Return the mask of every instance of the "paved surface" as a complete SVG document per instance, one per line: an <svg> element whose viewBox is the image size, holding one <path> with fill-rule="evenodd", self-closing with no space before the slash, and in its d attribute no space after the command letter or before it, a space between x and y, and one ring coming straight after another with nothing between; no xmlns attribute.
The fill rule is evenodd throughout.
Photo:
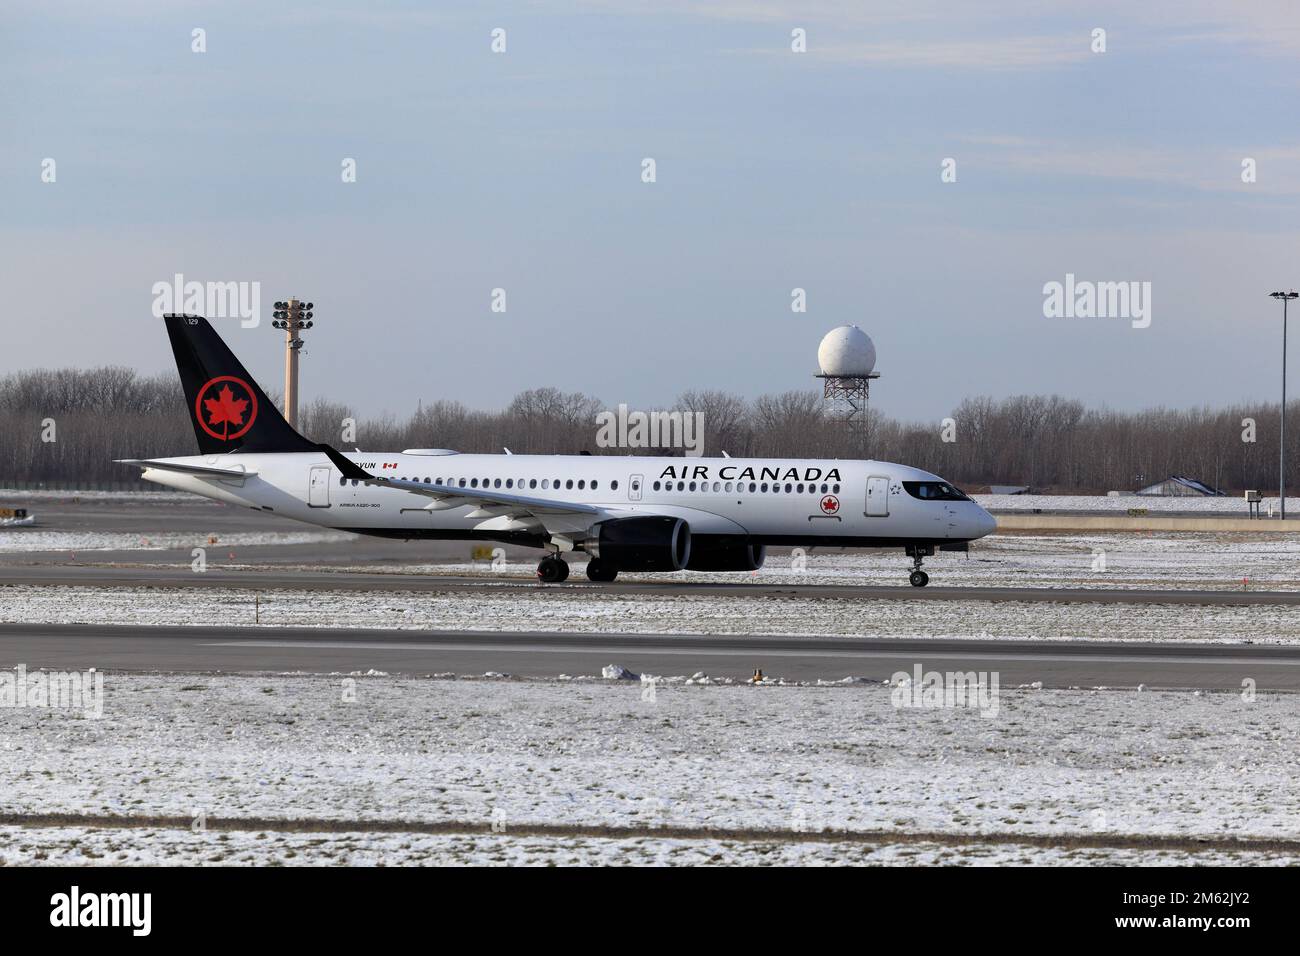
<svg viewBox="0 0 1300 956"><path fill-rule="evenodd" d="M514 576L431 574L333 571L326 568L287 568L227 569L210 560L207 573L194 573L187 563L128 566L72 563L24 565L0 562L0 585L11 584L54 586L228 588L419 592L424 593L510 588L547 591L563 595L607 593L757 597L761 596L865 600L976 601L1117 604L1217 605L1221 606L1300 605L1300 592L1222 590L1212 591L1131 589L1088 589L1004 587L929 587L853 585L793 585L738 582L618 582L600 586L587 581L579 567L567 583L542 587L533 579Z"/></svg>
<svg viewBox="0 0 1300 956"><path fill-rule="evenodd" d="M669 676L703 671L712 676L745 679L760 667L768 676L802 680L835 679L853 676L884 680L919 663L926 670L997 671L1003 688L1040 681L1047 687L1138 686L1240 690L1244 678L1254 680L1259 690L1300 690L1300 646L1220 645L834 638L746 637L702 635L640 635L340 629L322 628L179 627L0 624L0 668L24 664L31 668L201 672L291 671L325 673L379 670L391 673L480 675L492 670L518 676L598 675L603 666L616 662L637 671Z"/></svg>
<svg viewBox="0 0 1300 956"><path fill-rule="evenodd" d="M219 543L208 548L208 572L198 575L191 570L189 551L90 551L73 556L66 552L0 553L0 584L170 587L393 591L432 593L504 587L538 589L533 579L503 576L400 573L410 566L469 560L470 542L407 541L349 537L332 544L277 545L233 547L219 542L222 535L249 532L320 531L314 527L197 498L168 501L69 499L27 501L45 529L72 532L118 532L147 536L183 532L217 536ZM742 574L735 580L704 584L673 582L590 584L579 567L568 582L547 588L557 593L609 591L626 593L725 596L764 596L869 600L981 601L1248 606L1255 605L1300 605L1300 592L994 587L943 587L943 560L937 557L931 565L934 584L921 590L905 584L908 561L899 553L899 586L787 585L754 583ZM533 565L539 556L535 550L503 546L508 561ZM388 573L361 573L338 570L351 565L385 569ZM237 570L227 566L251 564L258 568Z"/></svg>

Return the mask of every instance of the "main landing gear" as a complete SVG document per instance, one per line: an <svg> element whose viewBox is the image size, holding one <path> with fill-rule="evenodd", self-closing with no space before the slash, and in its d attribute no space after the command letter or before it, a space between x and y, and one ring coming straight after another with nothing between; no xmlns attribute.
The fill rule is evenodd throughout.
<svg viewBox="0 0 1300 956"><path fill-rule="evenodd" d="M570 569L567 562L555 555L548 555L539 562L536 573L540 582L548 584L564 582L568 577Z"/></svg>
<svg viewBox="0 0 1300 956"><path fill-rule="evenodd" d="M934 546L906 546L906 554L914 559L914 568L909 577L910 584L914 587L925 587L929 582L929 575L921 569L923 558L934 554Z"/></svg>
<svg viewBox="0 0 1300 956"><path fill-rule="evenodd" d="M556 554L545 556L539 563L536 574L539 581L546 584L561 583L569 577L570 569L568 563ZM598 559L593 558L588 561L586 568L587 577L594 583L608 583L614 581L618 572L617 568L609 566Z"/></svg>

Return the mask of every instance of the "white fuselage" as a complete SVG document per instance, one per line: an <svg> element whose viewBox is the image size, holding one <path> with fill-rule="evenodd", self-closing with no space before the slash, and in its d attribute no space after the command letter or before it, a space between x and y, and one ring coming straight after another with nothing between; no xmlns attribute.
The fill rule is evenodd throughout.
<svg viewBox="0 0 1300 956"><path fill-rule="evenodd" d="M903 482L941 482L937 476L908 466L875 461L845 460L560 456L353 452L345 456L374 476L503 492L595 506L616 516L665 515L684 519L693 535L744 535L759 543L794 545L894 546L912 541L937 543L969 541L992 532L996 522L983 508L971 500L925 500L908 491ZM202 477L152 467L143 472L147 480L214 499L329 528L396 537L477 538L519 540L509 517L487 514L475 505L443 507L407 490L344 479L323 453L238 453L166 459L158 461L251 472L242 479Z"/></svg>

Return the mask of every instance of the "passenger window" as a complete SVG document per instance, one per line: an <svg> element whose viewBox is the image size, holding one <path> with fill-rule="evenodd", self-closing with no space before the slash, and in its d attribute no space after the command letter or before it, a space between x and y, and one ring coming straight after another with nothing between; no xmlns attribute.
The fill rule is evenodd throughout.
<svg viewBox="0 0 1300 956"><path fill-rule="evenodd" d="M549 489L549 479L543 479L541 483L542 490Z"/></svg>
<svg viewBox="0 0 1300 956"><path fill-rule="evenodd" d="M591 483L591 490L597 490L598 486L598 482L594 480Z"/></svg>
<svg viewBox="0 0 1300 956"><path fill-rule="evenodd" d="M537 479L532 479L529 483L529 487L535 489L537 486Z"/></svg>
<svg viewBox="0 0 1300 956"><path fill-rule="evenodd" d="M733 486L733 482L727 482L725 485L725 491L729 493L732 492Z"/></svg>
<svg viewBox="0 0 1300 956"><path fill-rule="evenodd" d="M573 487L573 481L574 480L570 479L566 481L565 486L566 489L571 490Z"/></svg>
<svg viewBox="0 0 1300 956"><path fill-rule="evenodd" d="M578 480L578 490L585 490L585 480Z"/></svg>
<svg viewBox="0 0 1300 956"><path fill-rule="evenodd" d="M618 490L618 480L613 480L611 483L611 490Z"/></svg>
<svg viewBox="0 0 1300 956"><path fill-rule="evenodd" d="M653 490L657 492L661 489L661 482L657 480L652 485Z"/></svg>
<svg viewBox="0 0 1300 956"><path fill-rule="evenodd" d="M508 489L513 488L514 480L512 479L506 479L506 488Z"/></svg>
<svg viewBox="0 0 1300 956"><path fill-rule="evenodd" d="M494 480L494 487L499 488L503 485L501 479L498 478Z"/></svg>

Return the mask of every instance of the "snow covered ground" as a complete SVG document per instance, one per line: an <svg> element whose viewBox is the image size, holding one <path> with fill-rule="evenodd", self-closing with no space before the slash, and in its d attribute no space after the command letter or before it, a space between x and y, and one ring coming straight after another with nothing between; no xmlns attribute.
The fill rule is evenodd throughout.
<svg viewBox="0 0 1300 956"><path fill-rule="evenodd" d="M1038 509L1048 510L1123 511L1132 508L1144 508L1152 512L1204 512L1208 514L1247 514L1245 502L1241 497L1147 497L1128 494L1122 496L1066 495L972 495L974 499L987 509L1014 511ZM195 495L176 491L23 490L0 487L0 501L21 500L47 501L76 499L100 502L160 503L197 500ZM1273 496L1263 498L1261 510L1266 511L1271 503L1276 509L1279 498Z"/></svg>
<svg viewBox="0 0 1300 956"><path fill-rule="evenodd" d="M662 685L648 701L639 683L623 681L535 681L314 677L154 676L109 674L105 682L103 719L44 709L0 709L4 813L431 822L497 823L505 835L452 836L119 830L5 827L1 862L81 862L90 857L142 863L172 858L218 863L257 862L567 861L700 862L713 856L748 862L966 861L971 862L1222 862L1222 852L1093 849L1068 851L1009 846L787 844L549 838L509 837L511 826L703 827L813 832L836 830L971 835L1159 835L1191 837L1300 839L1300 711L1293 696L1133 692L1003 690L995 718L964 709L896 709L885 686L789 687ZM1244 854L1250 860L1297 860L1286 852Z"/></svg>
<svg viewBox="0 0 1300 956"><path fill-rule="evenodd" d="M998 534L975 543L969 555L941 552L925 563L935 585L1119 588L1163 588L1300 590L1300 537L1232 533L1148 532L1144 533L1090 533ZM0 553L56 552L92 555L95 551L155 551L173 549L186 552L195 547L237 548L310 544L336 547L357 540L352 534L286 525L284 530L219 533L143 531L131 534L104 531L64 532L39 528L0 530ZM669 575L621 575L624 580L753 582L767 584L904 584L911 562L897 551L845 551L825 548L773 552L762 570L751 574L714 574L687 572ZM504 562L360 565L335 569L388 573L475 575L533 579L536 561L529 559ZM585 583L580 556L574 560L574 583Z"/></svg>
<svg viewBox="0 0 1300 956"><path fill-rule="evenodd" d="M173 588L94 588L0 585L0 620L11 623L58 623L186 625L203 622L253 626L256 615L263 627L296 626L582 632L810 635L854 635L872 637L1075 639L1281 643L1300 643L1300 612L1290 606L1210 606L1073 604L966 601L859 600L791 597L715 597L704 595L645 595L593 589L573 593L562 588L492 589L438 593Z"/></svg>
<svg viewBox="0 0 1300 956"><path fill-rule="evenodd" d="M1235 589L1300 590L1300 537L1256 536L1235 533L1147 532L1143 533L1107 533L997 534L974 543L969 554L941 553L925 561L933 584L948 586L987 586L1178 589ZM911 564L899 551L847 551L825 548L774 552L760 571L747 574L714 574L695 572L650 575L622 574L619 580L752 582L767 584L904 584ZM417 574L471 574L533 578L536 564L523 562L408 565L401 572ZM352 569L393 573L393 567L359 566ZM582 581L581 559L574 560L574 580Z"/></svg>
<svg viewBox="0 0 1300 956"><path fill-rule="evenodd" d="M100 502L118 502L143 504L154 503L162 504L178 502L191 502L199 500L198 496L186 492L170 491L139 491L62 490L22 490L10 488L0 488L0 501L67 501L78 500Z"/></svg>
<svg viewBox="0 0 1300 956"><path fill-rule="evenodd" d="M814 866L833 865L1119 866L1130 865L1189 865L1212 866L1299 865L1300 855L1222 850L1153 850L1105 848L1045 848L1016 845L955 846L936 843L889 843L881 845L823 842L737 841L667 839L648 836L625 839L496 835L432 835L403 833L193 832L188 830L0 827L0 865L189 865L310 865L314 866L439 865L509 866L624 865L667 866L710 865Z"/></svg>
<svg viewBox="0 0 1300 956"><path fill-rule="evenodd" d="M1216 497L1151 497L1132 495L1110 496L1062 495L991 495L972 495L973 499L988 510L1013 512L1040 509L1045 512L1071 511L1124 512L1130 509L1144 509L1152 514L1169 513L1202 513L1206 515L1250 517L1244 498L1234 496ZM1280 498L1273 496L1262 498L1260 511L1268 515L1270 507L1277 511Z"/></svg>
<svg viewBox="0 0 1300 956"><path fill-rule="evenodd" d="M303 530L267 532L237 532L214 534L195 532L146 532L139 534L108 532L63 532L36 528L0 530L0 553L68 552L83 553L98 551L154 551L178 549L187 551L195 547L234 548L271 545L334 544L352 540L354 536L348 533L323 530L312 530L304 526Z"/></svg>

